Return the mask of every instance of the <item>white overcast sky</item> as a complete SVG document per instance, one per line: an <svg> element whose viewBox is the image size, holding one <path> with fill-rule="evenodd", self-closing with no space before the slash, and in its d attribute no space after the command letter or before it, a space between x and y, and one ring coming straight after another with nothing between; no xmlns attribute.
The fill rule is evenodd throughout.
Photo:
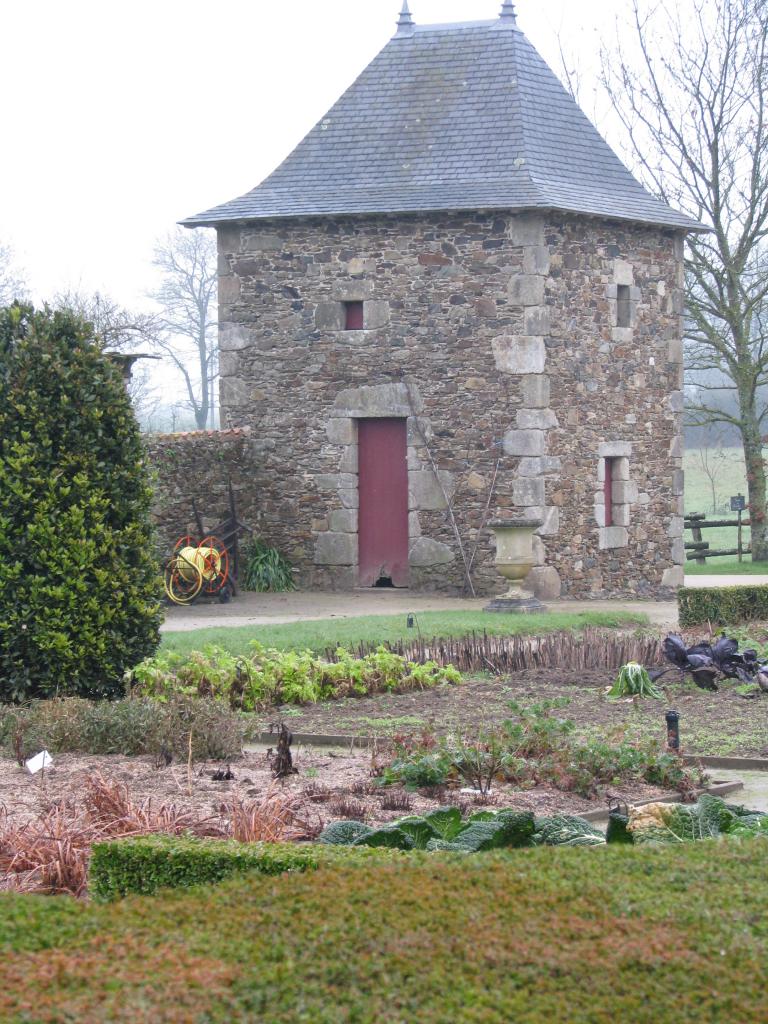
<svg viewBox="0 0 768 1024"><path fill-rule="evenodd" d="M0 0L0 108L2 112L2 152L0 156L0 241L13 245L37 301L69 288L99 290L131 308L146 305L145 293L155 282L151 259L154 239L172 228L176 220L244 193L267 175L311 128L392 35L401 0L138 0L123 4L108 0ZM518 0L518 23L552 67L559 68L558 35L579 61L588 90L600 35L609 34L616 15L628 8L630 0ZM494 18L502 0L410 0L413 17L421 23Z"/></svg>

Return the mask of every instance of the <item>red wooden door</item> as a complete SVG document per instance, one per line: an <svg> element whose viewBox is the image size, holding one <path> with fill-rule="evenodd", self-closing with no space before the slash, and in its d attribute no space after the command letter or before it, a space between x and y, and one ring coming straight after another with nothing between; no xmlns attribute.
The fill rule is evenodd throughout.
<svg viewBox="0 0 768 1024"><path fill-rule="evenodd" d="M374 586L380 580L390 580L395 587L408 586L408 505L407 428L405 418L379 418L358 420L359 468L359 582L362 587Z"/></svg>

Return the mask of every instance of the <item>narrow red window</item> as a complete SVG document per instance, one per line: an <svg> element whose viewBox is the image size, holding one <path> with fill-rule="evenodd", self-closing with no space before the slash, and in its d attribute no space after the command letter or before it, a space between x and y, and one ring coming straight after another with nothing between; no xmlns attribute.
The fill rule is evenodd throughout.
<svg viewBox="0 0 768 1024"><path fill-rule="evenodd" d="M617 326L620 328L627 328L631 327L631 316L630 287L625 285L619 285L617 288Z"/></svg>
<svg viewBox="0 0 768 1024"><path fill-rule="evenodd" d="M362 301L352 301L344 303L345 309L345 330L362 330L364 326L364 307Z"/></svg>
<svg viewBox="0 0 768 1024"><path fill-rule="evenodd" d="M613 488L615 459L607 456L604 460L604 523L605 527L610 527L614 525L613 518Z"/></svg>

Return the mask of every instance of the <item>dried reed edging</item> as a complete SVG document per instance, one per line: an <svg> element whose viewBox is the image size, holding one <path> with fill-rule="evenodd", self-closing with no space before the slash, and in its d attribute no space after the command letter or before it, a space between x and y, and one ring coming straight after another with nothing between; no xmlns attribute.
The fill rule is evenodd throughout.
<svg viewBox="0 0 768 1024"><path fill-rule="evenodd" d="M385 644L359 643L353 651L361 659L381 646L415 663L434 661L440 666L452 665L464 673L491 671L497 675L529 669L616 670L632 660L647 666L660 665L664 662L662 646L657 638L644 635L607 633L596 628L587 628L577 636L567 631L548 634L541 637L529 636L501 636L475 633L461 638L422 638ZM335 650L329 648L324 654L329 661L337 661Z"/></svg>

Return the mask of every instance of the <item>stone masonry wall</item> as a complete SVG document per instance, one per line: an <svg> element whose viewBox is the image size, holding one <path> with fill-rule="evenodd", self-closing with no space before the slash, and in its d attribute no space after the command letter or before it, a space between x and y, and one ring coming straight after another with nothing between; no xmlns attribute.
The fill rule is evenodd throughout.
<svg viewBox="0 0 768 1024"><path fill-rule="evenodd" d="M254 444L249 430L245 428L219 431L197 431L181 433L148 435L146 439L149 461L155 477L153 513L161 554L168 555L179 536L197 533L192 504L194 499L206 530L211 530L229 514L228 480L232 481L239 519L255 529L260 525L257 506L258 446Z"/></svg>
<svg viewBox="0 0 768 1024"><path fill-rule="evenodd" d="M224 425L250 428L257 464L241 476L243 502L266 536L292 559L305 586L348 589L357 583L357 420L371 415L408 418L411 587L457 592L466 588L466 561L479 594L500 591L488 521L535 514L544 521L534 548L538 564L530 580L542 596L658 595L682 580L681 389L682 238L661 229L553 215L436 214L431 216L282 222L219 229L221 410ZM612 460L614 523L605 527L603 475L606 456ZM364 330L344 330L345 302L363 302ZM630 326L617 327L619 297L629 298Z"/></svg>

